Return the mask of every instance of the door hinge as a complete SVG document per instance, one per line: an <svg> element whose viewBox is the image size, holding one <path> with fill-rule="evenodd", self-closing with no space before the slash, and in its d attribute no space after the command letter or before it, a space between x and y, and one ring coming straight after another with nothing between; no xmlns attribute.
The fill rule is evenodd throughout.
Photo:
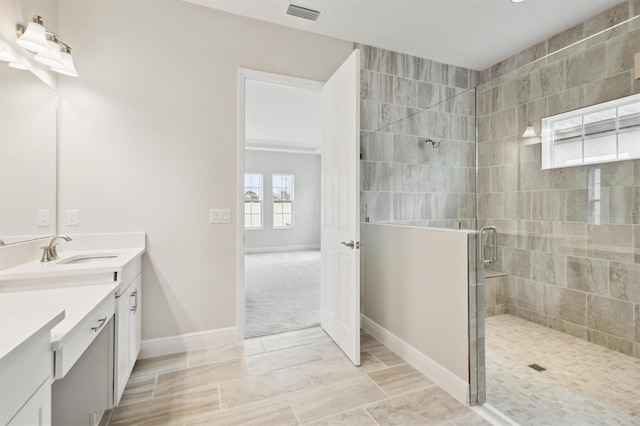
<svg viewBox="0 0 640 426"><path fill-rule="evenodd" d="M359 156L360 160L364 159L363 158L363 154L361 152Z"/></svg>

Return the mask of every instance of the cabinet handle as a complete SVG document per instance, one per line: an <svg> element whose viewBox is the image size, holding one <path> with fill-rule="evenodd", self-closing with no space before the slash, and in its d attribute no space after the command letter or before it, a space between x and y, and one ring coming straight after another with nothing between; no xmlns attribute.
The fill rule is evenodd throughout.
<svg viewBox="0 0 640 426"><path fill-rule="evenodd" d="M94 327L91 327L91 330L95 332L98 332L106 322L107 318L108 317L105 317L98 320L98 325Z"/></svg>
<svg viewBox="0 0 640 426"><path fill-rule="evenodd" d="M130 296L130 297L134 297L134 306L129 309L134 312L138 311L137 310L138 304L138 297L137 299L138 290L136 289Z"/></svg>

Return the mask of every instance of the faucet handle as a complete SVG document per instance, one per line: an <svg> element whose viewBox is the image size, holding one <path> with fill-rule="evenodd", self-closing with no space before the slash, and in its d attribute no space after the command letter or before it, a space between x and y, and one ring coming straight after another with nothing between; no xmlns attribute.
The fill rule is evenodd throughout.
<svg viewBox="0 0 640 426"><path fill-rule="evenodd" d="M40 248L43 249L43 254L41 260L39 261L45 263L52 260L50 253L49 246L44 246Z"/></svg>

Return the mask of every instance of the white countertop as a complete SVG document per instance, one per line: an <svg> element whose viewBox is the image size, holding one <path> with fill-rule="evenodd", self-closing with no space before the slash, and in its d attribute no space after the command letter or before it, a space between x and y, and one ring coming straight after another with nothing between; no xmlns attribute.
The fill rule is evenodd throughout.
<svg viewBox="0 0 640 426"><path fill-rule="evenodd" d="M64 311L66 317L50 331L53 351L63 345L64 337L95 308L108 297L114 297L120 284L116 282L105 284L83 285L76 286L0 293L0 323L10 325L8 332L16 336L23 334L25 340L30 336L29 331L13 318L12 312L23 312L25 319L30 314L35 317L46 311Z"/></svg>
<svg viewBox="0 0 640 426"><path fill-rule="evenodd" d="M54 305L41 307L37 309L21 304L14 304L12 300L5 298L0 294L0 340L0 360L11 353L27 341L30 337L35 335L44 329L49 330L65 318L65 312L64 307Z"/></svg>
<svg viewBox="0 0 640 426"><path fill-rule="evenodd" d="M74 275L97 274L107 272L121 272L124 266L136 257L141 255L145 252L145 248L130 248L97 250L63 251L59 245L59 257L57 260L45 263L36 260L28 262L6 269L0 271L0 281L14 280L19 279L49 278ZM118 257L98 262L87 263L65 264L60 263L67 259L80 255L86 256L107 255L118 255Z"/></svg>

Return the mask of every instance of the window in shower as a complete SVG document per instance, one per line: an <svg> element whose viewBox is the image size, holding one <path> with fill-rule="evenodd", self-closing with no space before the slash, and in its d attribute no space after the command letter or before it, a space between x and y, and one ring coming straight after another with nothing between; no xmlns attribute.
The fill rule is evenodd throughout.
<svg viewBox="0 0 640 426"><path fill-rule="evenodd" d="M635 95L549 117L542 119L542 169L548 169L609 162L640 158L640 94Z"/></svg>

